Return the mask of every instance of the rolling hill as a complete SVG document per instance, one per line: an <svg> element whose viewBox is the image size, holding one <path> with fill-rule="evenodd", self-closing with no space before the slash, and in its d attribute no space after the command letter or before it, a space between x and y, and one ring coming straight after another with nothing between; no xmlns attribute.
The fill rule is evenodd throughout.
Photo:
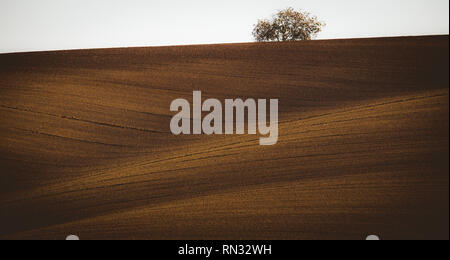
<svg viewBox="0 0 450 260"><path fill-rule="evenodd" d="M261 43L85 50L6 54L0 55L0 239L63 239L71 233L86 239L361 239L372 233L384 239L449 239L449 36L430 36L275 43ZM192 90L201 90L205 98L250 98L279 99L279 140L275 146L259 146L259 137L253 135L173 136L168 125L174 113L169 110L170 102L178 97L192 100Z"/></svg>

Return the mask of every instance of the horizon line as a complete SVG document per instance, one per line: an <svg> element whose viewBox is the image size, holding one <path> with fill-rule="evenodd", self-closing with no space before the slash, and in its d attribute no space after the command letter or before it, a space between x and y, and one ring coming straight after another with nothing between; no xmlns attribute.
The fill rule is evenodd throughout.
<svg viewBox="0 0 450 260"><path fill-rule="evenodd" d="M450 34L421 34L417 35L409 35L387 36L379 36L357 37L328 38L320 39L315 39L304 41L290 41L280 42L276 41L266 42L258 42L254 41L250 42L233 42L211 43L205 43L183 44L166 45L162 45L122 46L100 47L79 48L59 49L38 50L24 51L20 51L4 52L0 51L0 55L15 54L30 54L35 53L58 52L80 51L93 50L123 49L140 48L163 48L178 47L201 46L226 45L243 44L260 44L281 43L304 42L332 41L347 40L375 39L403 38L426 37L439 37L450 36Z"/></svg>

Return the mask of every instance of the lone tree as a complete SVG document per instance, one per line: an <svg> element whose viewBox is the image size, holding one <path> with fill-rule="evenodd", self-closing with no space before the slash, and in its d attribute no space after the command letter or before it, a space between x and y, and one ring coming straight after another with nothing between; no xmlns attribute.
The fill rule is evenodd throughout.
<svg viewBox="0 0 450 260"><path fill-rule="evenodd" d="M310 14L311 13L300 11L296 11L292 8L288 8L280 11L270 20L266 19L258 21L253 31L253 35L256 41L260 42L279 41L287 41L310 40L316 36L326 24L320 21L319 21L317 17Z"/></svg>

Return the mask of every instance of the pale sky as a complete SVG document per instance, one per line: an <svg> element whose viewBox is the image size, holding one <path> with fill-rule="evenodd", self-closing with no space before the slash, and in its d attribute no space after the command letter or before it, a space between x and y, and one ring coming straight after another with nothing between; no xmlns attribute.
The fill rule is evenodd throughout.
<svg viewBox="0 0 450 260"><path fill-rule="evenodd" d="M175 45L249 42L253 41L251 33L254 25L258 19L271 17L277 10L291 7L308 11L316 15L328 25L319 35L319 39L422 35L449 34L449 0L0 0L0 53L49 50L96 48Z"/></svg>

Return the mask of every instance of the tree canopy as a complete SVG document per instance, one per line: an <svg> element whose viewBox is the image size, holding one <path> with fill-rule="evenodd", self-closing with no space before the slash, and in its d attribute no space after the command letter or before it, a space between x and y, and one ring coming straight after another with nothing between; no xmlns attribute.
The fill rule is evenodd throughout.
<svg viewBox="0 0 450 260"><path fill-rule="evenodd" d="M325 25L325 23L319 21L317 17L310 14L310 13L302 11L297 11L292 8L288 8L278 12L271 20L265 19L257 21L259 22L254 26L253 35L256 41L260 42L277 41L287 41L310 40L314 38L322 29Z"/></svg>

